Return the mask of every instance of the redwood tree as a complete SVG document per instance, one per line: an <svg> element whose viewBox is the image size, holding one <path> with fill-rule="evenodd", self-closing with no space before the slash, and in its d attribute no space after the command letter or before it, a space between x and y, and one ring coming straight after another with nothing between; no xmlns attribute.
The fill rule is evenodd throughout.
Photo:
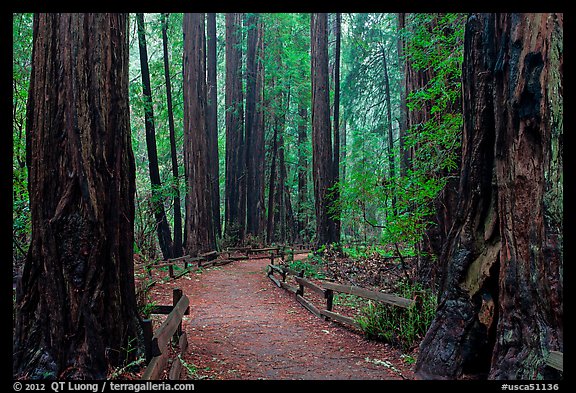
<svg viewBox="0 0 576 393"><path fill-rule="evenodd" d="M186 179L186 218L185 222L187 238L185 243L187 253L194 256L200 252L210 251L216 249L216 234L213 221L210 179L208 164L208 144L206 126L206 104L207 98L205 56L205 17L203 13L186 13L183 20L184 45L183 60L184 135L184 156Z"/></svg>
<svg viewBox="0 0 576 393"><path fill-rule="evenodd" d="M207 95L208 99L206 107L208 142L208 156L210 176L210 182L212 193L213 218L216 234L219 238L221 234L220 194L219 173L218 135L217 92L217 61L216 44L217 40L216 29L216 13L207 13L206 22L206 27L207 41L206 46L207 52L206 56L207 70Z"/></svg>
<svg viewBox="0 0 576 393"><path fill-rule="evenodd" d="M174 194L173 198L174 218L174 229L173 252L173 257L179 257L183 255L182 246L182 222L180 196L180 186L176 144L174 118L173 111L171 82L169 65L168 38L167 34L169 13L164 13L161 15L162 21L162 30L163 58L165 79L168 117L170 146L172 166L172 172L174 180Z"/></svg>
<svg viewBox="0 0 576 393"><path fill-rule="evenodd" d="M148 60L144 20L144 15L137 12L136 17L138 28L139 49L142 81L145 119L146 140L146 144L148 156L149 172L152 190L152 204L156 221L156 229L162 254L165 260L173 257L173 244L170 229L165 210L160 189L162 185L159 171L153 106L150 75Z"/></svg>
<svg viewBox="0 0 576 393"><path fill-rule="evenodd" d="M245 142L243 122L244 115L243 108L242 75L241 29L242 23L242 13L227 13L225 18L226 38L225 50L226 54L225 100L226 114L225 118L226 126L226 152L225 177L226 181L225 196L225 231L228 241L235 243L243 241L246 218L246 187L244 146Z"/></svg>
<svg viewBox="0 0 576 393"><path fill-rule="evenodd" d="M449 234L447 247L442 257L447 267L436 317L421 344L416 370L422 378L457 378L465 374L480 374L492 379L520 379L559 378L558 372L546 366L545 360L551 350L563 351L563 183L563 121L563 14L472 14L467 21L463 73L464 128L457 218Z"/></svg>
<svg viewBox="0 0 576 393"><path fill-rule="evenodd" d="M104 379L109 371L139 351L128 351L141 346L142 336L136 304L133 267L135 167L131 144L128 97L128 43L126 14L55 14L35 14L32 67L26 123L28 180L32 221L32 239L18 288L13 348L13 376L21 378Z"/></svg>
<svg viewBox="0 0 576 393"><path fill-rule="evenodd" d="M245 121L246 143L247 188L251 192L247 192L246 219L246 233L260 238L264 231L264 217L265 213L264 198L264 123L263 92L264 74L262 56L263 58L263 26L258 14L249 14L246 20L246 28L248 29L246 63L246 112Z"/></svg>
<svg viewBox="0 0 576 393"><path fill-rule="evenodd" d="M338 242L336 226L332 217L333 209L334 193L331 189L334 185L334 175L329 98L328 47L327 24L327 13L312 13L311 18L311 60L312 104L312 119L313 175L316 213L317 245L322 245Z"/></svg>

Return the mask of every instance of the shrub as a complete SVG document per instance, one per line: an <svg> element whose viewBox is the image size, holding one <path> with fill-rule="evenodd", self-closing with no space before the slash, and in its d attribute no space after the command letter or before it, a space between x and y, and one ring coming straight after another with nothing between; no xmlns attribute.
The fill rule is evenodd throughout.
<svg viewBox="0 0 576 393"><path fill-rule="evenodd" d="M399 288L399 295L408 298L413 298L417 292L422 300L421 307L411 307L406 309L377 302L369 301L367 306L361 310L361 313L357 320L362 330L368 338L386 341L404 351L409 351L419 344L419 343L424 336L434 317L436 308L436 296L429 290L423 290L419 284L414 285L404 284Z"/></svg>

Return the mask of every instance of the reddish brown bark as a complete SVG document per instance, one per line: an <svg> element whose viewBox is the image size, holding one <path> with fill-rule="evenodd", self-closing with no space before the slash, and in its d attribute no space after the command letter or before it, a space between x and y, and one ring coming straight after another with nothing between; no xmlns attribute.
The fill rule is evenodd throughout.
<svg viewBox="0 0 576 393"><path fill-rule="evenodd" d="M27 112L27 157L32 223L32 239L18 290L13 353L13 375L18 378L103 379L108 371L139 351L128 354L127 348L140 349L142 336L136 304L133 265L135 171L129 123L127 14L36 14L34 18L34 37L31 79Z"/></svg>
<svg viewBox="0 0 576 393"><path fill-rule="evenodd" d="M463 156L457 219L449 237L449 246L443 258L447 264L446 277L436 317L422 343L416 370L420 376L432 378L457 378L468 372L494 379L546 379L559 377L558 371L546 366L545 360L550 350L563 350L563 334L562 137L563 133L562 114L562 42L563 14L472 14L467 21L463 73L464 110Z"/></svg>
<svg viewBox="0 0 576 393"><path fill-rule="evenodd" d="M226 13L226 88L225 96L226 116L226 165L225 218L225 231L228 242L239 243L243 241L244 237L246 217L246 194L245 157L244 150L245 140L243 123L244 121L242 83L242 55L240 47L241 39L242 13Z"/></svg>
<svg viewBox="0 0 576 393"><path fill-rule="evenodd" d="M250 14L246 22L248 33L246 65L246 128L247 190L247 211L246 228L247 234L260 238L264 233L265 223L264 184L264 128L263 93L264 75L263 60L263 26L258 14Z"/></svg>
<svg viewBox="0 0 576 393"><path fill-rule="evenodd" d="M216 249L216 238L212 210L210 179L208 164L208 146L206 126L206 104L207 98L205 56L205 17L203 13L184 14L183 26L184 36L183 80L184 116L184 160L187 183L186 204L186 252L191 255Z"/></svg>
<svg viewBox="0 0 576 393"><path fill-rule="evenodd" d="M317 245L323 245L337 242L335 223L331 215L334 195L330 189L334 186L333 156L331 130L329 96L328 50L327 35L327 13L312 13L311 18L311 59L312 93L312 131L313 163L313 174L315 198Z"/></svg>
<svg viewBox="0 0 576 393"><path fill-rule="evenodd" d="M219 238L221 235L220 193L219 174L218 132L217 97L217 67L216 44L217 39L216 30L216 13L208 13L206 18L207 40L207 87L208 91L207 114L208 147L209 151L208 155L210 175L210 181L212 193L213 218L216 234Z"/></svg>

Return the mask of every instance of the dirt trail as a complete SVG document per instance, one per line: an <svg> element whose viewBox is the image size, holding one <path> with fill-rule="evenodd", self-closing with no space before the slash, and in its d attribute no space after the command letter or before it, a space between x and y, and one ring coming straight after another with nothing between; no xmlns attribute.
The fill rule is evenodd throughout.
<svg viewBox="0 0 576 393"><path fill-rule="evenodd" d="M199 273L192 273L171 283L168 287L180 287L190 300L190 315L184 317L184 326L189 342L189 348L184 358L187 364L197 366L197 377L206 377L216 379L272 379L276 380L297 379L413 379L411 368L400 357L400 352L382 343L367 340L337 323L321 320L307 311L287 292L277 287L266 277L265 270L268 259L235 262L221 267L207 269ZM165 284L161 292L170 293Z"/></svg>

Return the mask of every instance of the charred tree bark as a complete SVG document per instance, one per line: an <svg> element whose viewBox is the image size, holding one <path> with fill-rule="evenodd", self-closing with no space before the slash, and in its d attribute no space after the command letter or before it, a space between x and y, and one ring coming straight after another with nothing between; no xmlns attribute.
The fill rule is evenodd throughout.
<svg viewBox="0 0 576 393"><path fill-rule="evenodd" d="M206 126L206 111L207 91L206 87L205 26L205 15L201 13L190 13L184 15L183 25L184 39L183 80L184 115L184 156L187 182L186 211L186 230L187 236L186 243L187 253L193 255L216 249L216 234L213 221L210 178L208 166L208 144Z"/></svg>
<svg viewBox="0 0 576 393"><path fill-rule="evenodd" d="M264 128L263 95L264 73L262 58L263 54L263 27L258 14L250 14L246 21L248 32L246 66L247 71L246 78L246 141L247 189L251 191L247 193L247 204L246 209L247 213L246 228L247 234L257 237L262 237L265 228L264 181Z"/></svg>
<svg viewBox="0 0 576 393"><path fill-rule="evenodd" d="M331 190L334 184L332 143L330 117L329 92L328 56L327 33L327 13L312 13L311 18L311 57L312 103L312 131L313 163L313 175L314 183L317 236L316 242L318 246L337 242L335 223L331 215L333 206L334 196Z"/></svg>
<svg viewBox="0 0 576 393"><path fill-rule="evenodd" d="M173 244L169 225L160 191L161 183L158 161L154 119L152 95L145 34L144 17L143 13L137 13L136 17L138 28L138 35L142 82L145 119L146 141L149 165L149 172L152 189L152 203L154 207L154 213L156 220L156 228L160 247L165 260L173 257Z"/></svg>
<svg viewBox="0 0 576 393"><path fill-rule="evenodd" d="M109 369L121 365L130 356L136 356L142 351L126 352L126 348L141 349L143 343L135 295L133 263L135 170L129 123L127 14L35 14L34 19L33 59L27 113L27 157L32 225L32 240L18 287L13 349L13 374L15 378L37 379L104 379Z"/></svg>
<svg viewBox="0 0 576 393"><path fill-rule="evenodd" d="M226 110L226 183L225 206L225 231L227 240L233 244L242 242L244 238L245 225L246 219L245 203L246 192L245 165L243 115L242 73L241 34L242 15L238 13L226 13L226 94L225 100Z"/></svg>
<svg viewBox="0 0 576 393"><path fill-rule="evenodd" d="M207 13L206 23L207 33L207 77L208 101L206 106L207 118L208 146L209 152L208 156L212 197L212 205L213 219L216 236L220 238L222 230L221 228L220 199L218 138L217 93L217 62L216 43L217 39L216 30L216 13Z"/></svg>
<svg viewBox="0 0 576 393"><path fill-rule="evenodd" d="M169 14L162 14L162 31L163 53L164 71L165 77L166 91L167 107L169 127L169 134L171 151L172 171L174 182L174 195L173 199L174 211L174 228L173 251L173 257L178 257L183 255L182 244L182 221L180 197L180 186L177 155L173 109L170 72L168 46L168 37L167 35Z"/></svg>
<svg viewBox="0 0 576 393"><path fill-rule="evenodd" d="M444 257L448 265L436 317L422 343L416 371L423 378L457 378L465 374L480 374L492 379L547 379L560 377L557 371L546 366L545 359L551 350L563 351L563 272L562 199L563 139L562 14L472 14L467 22L463 71L464 117L463 153L458 214Z"/></svg>

